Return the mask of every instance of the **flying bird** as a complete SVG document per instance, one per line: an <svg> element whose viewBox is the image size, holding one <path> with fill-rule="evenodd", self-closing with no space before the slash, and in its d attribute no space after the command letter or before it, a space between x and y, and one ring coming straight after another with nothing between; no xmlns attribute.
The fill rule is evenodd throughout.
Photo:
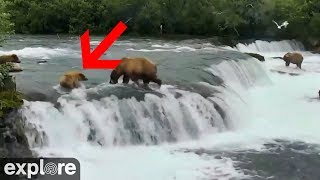
<svg viewBox="0 0 320 180"><path fill-rule="evenodd" d="M289 24L288 21L283 22L279 27L278 23L273 20L272 20L276 25L278 29L282 29L282 27L285 27L285 29L288 25Z"/></svg>

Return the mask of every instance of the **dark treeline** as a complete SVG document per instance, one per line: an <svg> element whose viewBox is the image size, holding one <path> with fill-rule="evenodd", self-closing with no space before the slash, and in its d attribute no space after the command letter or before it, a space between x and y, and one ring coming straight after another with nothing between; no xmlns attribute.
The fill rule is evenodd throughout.
<svg viewBox="0 0 320 180"><path fill-rule="evenodd" d="M11 19L15 26L15 33L47 34L56 33L63 33L82 34L87 28L97 34L106 34L120 20L125 21L129 20L127 33L143 35L158 35L161 23L163 26L163 32L166 34L185 34L189 35L220 36L261 37L279 37L284 38L313 37L320 37L320 0L49 0L1 0L6 2L6 11L11 14ZM285 21L289 22L288 28L278 29L272 21L273 19L280 24Z"/></svg>

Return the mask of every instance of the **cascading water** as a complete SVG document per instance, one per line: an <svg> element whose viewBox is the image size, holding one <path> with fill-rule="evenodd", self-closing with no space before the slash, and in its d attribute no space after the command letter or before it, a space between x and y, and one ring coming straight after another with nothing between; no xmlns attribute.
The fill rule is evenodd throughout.
<svg viewBox="0 0 320 180"><path fill-rule="evenodd" d="M197 92L197 89L190 91L182 90L174 86L164 85L160 90L156 90L157 94L145 93L143 99L139 100L133 96L129 98L120 99L113 95L99 99L88 99L87 92L96 92L97 88L87 89L79 89L73 90L70 94L61 96L58 100L59 108L55 108L54 104L42 102L28 102L24 108L23 113L28 123L32 123L31 127L36 126L39 131L47 133L48 146L67 146L76 142L88 142L105 146L110 146L136 144L158 144L164 142L173 142L191 139L197 139L202 135L216 133L230 129L236 128L230 117L229 108L232 109L232 105L225 101L225 94L229 91L234 93L234 98L238 98L234 90L228 87L215 86L205 83L199 83L196 88L204 88L208 93L207 97ZM213 75L223 78L228 75L227 81L240 81L240 85L246 88L256 83L258 75L259 64L250 58L250 60L236 61L231 60L222 62L218 65L206 69ZM64 138L61 129L67 129L70 134L68 138ZM33 139L40 137L37 135L29 135L31 143L38 142ZM100 87L107 92L111 85L101 85Z"/></svg>
<svg viewBox="0 0 320 180"><path fill-rule="evenodd" d="M258 53L263 52L267 53L278 52L284 52L299 51L303 51L305 50L303 44L300 42L295 40L291 40L273 41L269 42L260 40L257 40L253 42L248 44L244 44L240 43L236 45L235 49L236 49L241 52L249 52Z"/></svg>

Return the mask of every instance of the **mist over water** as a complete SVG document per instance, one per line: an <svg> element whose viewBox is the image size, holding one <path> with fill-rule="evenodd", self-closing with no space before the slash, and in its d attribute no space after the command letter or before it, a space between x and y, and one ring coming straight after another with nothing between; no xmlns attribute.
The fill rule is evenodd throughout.
<svg viewBox="0 0 320 180"><path fill-rule="evenodd" d="M266 179L273 176L273 179L292 179L293 169L284 170L283 166L294 166L303 169L299 162L306 162L313 166L319 165L318 148L320 141L319 124L319 115L320 101L318 101L320 56L305 51L303 45L296 41L285 41L275 42L257 41L249 45L239 44L235 47L218 47L204 40L169 41L148 39L122 39L114 45L103 58L120 58L124 56L145 56L154 60L158 65L159 76L165 82L161 88L150 84L151 90L141 89L132 84L126 85L109 85L109 71L83 71L89 79L84 86L69 93L59 92L58 78L65 71L71 69L81 69L81 60L78 40L68 37L64 37L58 40L54 37L16 37L7 46L0 49L0 53L15 53L22 57L22 65L26 70L16 75L20 89L29 92L36 92L46 96L43 101L26 100L22 112L26 124L29 143L36 153L42 156L74 157L81 161L82 179L183 179ZM289 51L300 51L305 58L301 70L292 65L286 68L283 61L271 57L281 57ZM263 63L239 52L253 52L263 54L267 59ZM309 167L311 174L304 171L293 175L313 180L317 175L316 170ZM275 163L281 173L260 162L260 158L267 163ZM94 37L91 45L97 45L102 38ZM45 58L48 62L40 66L35 62ZM19 46L13 46L15 39L24 42ZM290 154L298 161L291 161L285 154ZM277 163L280 158L284 164Z"/></svg>

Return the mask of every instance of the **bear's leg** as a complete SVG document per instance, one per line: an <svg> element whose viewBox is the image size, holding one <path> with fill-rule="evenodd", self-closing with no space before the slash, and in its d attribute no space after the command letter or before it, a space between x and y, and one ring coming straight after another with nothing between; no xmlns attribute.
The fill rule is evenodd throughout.
<svg viewBox="0 0 320 180"><path fill-rule="evenodd" d="M286 61L285 65L288 66L290 65L290 61Z"/></svg>
<svg viewBox="0 0 320 180"><path fill-rule="evenodd" d="M148 85L150 82L150 80L146 78L144 78L143 81L144 85Z"/></svg>
<svg viewBox="0 0 320 180"><path fill-rule="evenodd" d="M130 78L133 82L139 86L139 78L136 74L132 74L131 73Z"/></svg>
<svg viewBox="0 0 320 180"><path fill-rule="evenodd" d="M298 67L301 69L303 69L301 67L302 63L298 63L297 66Z"/></svg>
<svg viewBox="0 0 320 180"><path fill-rule="evenodd" d="M148 85L150 83L150 79L146 77L143 77L144 88L149 89L150 89Z"/></svg>
<svg viewBox="0 0 320 180"><path fill-rule="evenodd" d="M124 74L123 77L123 83L128 84L130 79L128 75Z"/></svg>
<svg viewBox="0 0 320 180"><path fill-rule="evenodd" d="M162 85L162 81L159 79L158 78L154 78L152 81L156 83L160 86Z"/></svg>

